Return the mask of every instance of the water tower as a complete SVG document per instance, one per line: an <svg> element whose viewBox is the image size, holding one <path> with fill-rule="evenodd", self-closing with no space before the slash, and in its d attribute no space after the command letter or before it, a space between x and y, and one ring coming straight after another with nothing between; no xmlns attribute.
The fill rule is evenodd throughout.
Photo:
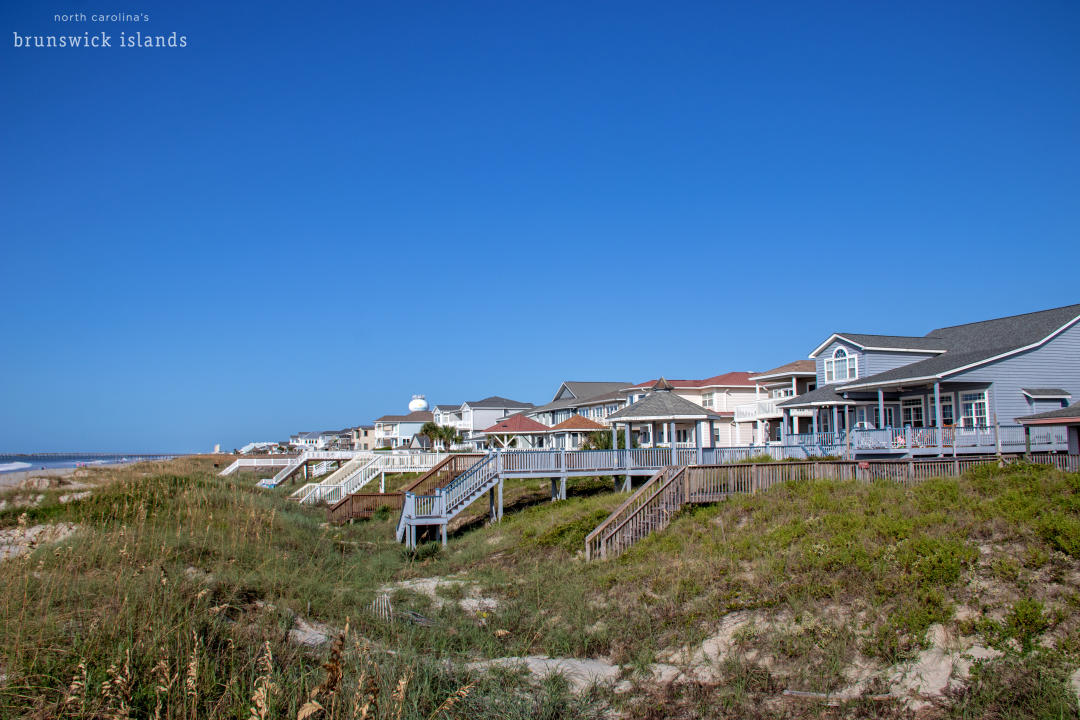
<svg viewBox="0 0 1080 720"><path fill-rule="evenodd" d="M430 408L423 394L414 394L408 406L410 412L426 411Z"/></svg>

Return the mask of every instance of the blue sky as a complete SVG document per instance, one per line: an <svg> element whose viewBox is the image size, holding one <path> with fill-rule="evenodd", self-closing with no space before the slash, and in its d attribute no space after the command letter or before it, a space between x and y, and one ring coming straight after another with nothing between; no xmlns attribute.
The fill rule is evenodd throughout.
<svg viewBox="0 0 1080 720"><path fill-rule="evenodd" d="M13 0L0 7L0 151L0 240L4 267L0 290L0 451L69 450L194 451L367 422L381 414L403 412L412 393L448 403L496 394L542 403L563 379L636 381L768 368L804 356L833 330L919 335L938 326L1074 303L1080 207L1080 5L1074 2L864 3L341 3L66 3ZM85 32L185 34L188 48L30 49L13 47L13 35ZM54 12L147 12L149 24L56 24Z"/></svg>

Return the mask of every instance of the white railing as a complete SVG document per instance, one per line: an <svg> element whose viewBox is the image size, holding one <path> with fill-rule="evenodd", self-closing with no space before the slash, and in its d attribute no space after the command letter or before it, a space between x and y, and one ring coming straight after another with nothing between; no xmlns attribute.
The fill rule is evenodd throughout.
<svg viewBox="0 0 1080 720"><path fill-rule="evenodd" d="M287 457L281 457L279 458L241 458L237 459L219 473L219 476L227 476L243 468L251 467L254 468L267 468L287 466L295 458Z"/></svg>
<svg viewBox="0 0 1080 720"><path fill-rule="evenodd" d="M350 494L358 491L376 478L395 473L421 472L429 470L447 457L446 453L427 452L385 453L364 453L355 464L348 463L321 483L305 486L292 495L302 504L320 502L335 503ZM385 487L380 486L380 492L385 491Z"/></svg>
<svg viewBox="0 0 1080 720"><path fill-rule="evenodd" d="M957 452L1024 452L1027 448L1025 430L1021 425L973 427L914 427L852 430L849 434L845 431L809 433L786 436L782 446L828 449L834 454L842 454L849 449L854 452L897 452L927 454L935 451L949 454ZM1030 430L1032 451L1063 450L1067 448L1066 429L1061 426L1046 426Z"/></svg>
<svg viewBox="0 0 1080 720"><path fill-rule="evenodd" d="M734 409L734 422L750 422L762 419L771 419L783 417L783 408L777 407L778 403L792 399L788 397L772 397L759 399L753 402L736 405ZM794 409L789 409L789 415L793 417L810 417L814 411L810 409Z"/></svg>

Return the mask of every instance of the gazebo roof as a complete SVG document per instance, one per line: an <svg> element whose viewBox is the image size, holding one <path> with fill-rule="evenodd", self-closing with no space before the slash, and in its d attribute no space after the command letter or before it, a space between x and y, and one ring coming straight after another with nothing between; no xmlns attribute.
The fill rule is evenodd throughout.
<svg viewBox="0 0 1080 720"><path fill-rule="evenodd" d="M723 420L724 417L679 396L671 391L671 385L662 377L654 386L654 390L638 401L608 416L608 421L630 421Z"/></svg>
<svg viewBox="0 0 1080 720"><path fill-rule="evenodd" d="M1066 407L1032 415L1016 418L1016 421L1022 424L1027 425L1080 424L1080 401Z"/></svg>
<svg viewBox="0 0 1080 720"><path fill-rule="evenodd" d="M530 434L541 433L549 431L548 427L519 413L505 418L496 424L481 431L482 434L489 435L494 434L498 435L523 434Z"/></svg>
<svg viewBox="0 0 1080 720"><path fill-rule="evenodd" d="M607 427L597 422L585 417L578 415L574 415L550 428L550 431L585 431L606 430Z"/></svg>

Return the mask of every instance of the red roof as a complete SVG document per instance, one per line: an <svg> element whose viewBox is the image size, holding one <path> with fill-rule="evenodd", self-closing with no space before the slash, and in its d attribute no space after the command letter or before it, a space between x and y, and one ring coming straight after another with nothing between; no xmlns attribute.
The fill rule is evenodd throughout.
<svg viewBox="0 0 1080 720"><path fill-rule="evenodd" d="M700 388L712 386L741 386L754 387L756 383L752 382L749 378L755 373L738 371L722 374L699 380L666 380L674 388ZM633 388L650 388L659 381L655 379L631 386Z"/></svg>
<svg viewBox="0 0 1080 720"><path fill-rule="evenodd" d="M566 420L559 423L551 428L552 431L567 430L595 431L596 430L606 430L607 427L597 422L585 417L578 415L574 415Z"/></svg>
<svg viewBox="0 0 1080 720"><path fill-rule="evenodd" d="M529 434L549 431L548 427L519 413L504 419L492 426L482 431L485 434Z"/></svg>

